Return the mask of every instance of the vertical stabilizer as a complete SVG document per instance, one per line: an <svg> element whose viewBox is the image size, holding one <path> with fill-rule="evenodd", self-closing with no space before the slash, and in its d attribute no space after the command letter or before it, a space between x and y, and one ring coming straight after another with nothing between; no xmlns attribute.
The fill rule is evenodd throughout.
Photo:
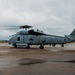
<svg viewBox="0 0 75 75"><path fill-rule="evenodd" d="M75 40L75 28L71 33L70 35L65 36L68 40L70 42L74 42Z"/></svg>
<svg viewBox="0 0 75 75"><path fill-rule="evenodd" d="M75 41L75 28L69 36L69 38L73 41Z"/></svg>
<svg viewBox="0 0 75 75"><path fill-rule="evenodd" d="M75 36L75 28L70 35L73 36Z"/></svg>

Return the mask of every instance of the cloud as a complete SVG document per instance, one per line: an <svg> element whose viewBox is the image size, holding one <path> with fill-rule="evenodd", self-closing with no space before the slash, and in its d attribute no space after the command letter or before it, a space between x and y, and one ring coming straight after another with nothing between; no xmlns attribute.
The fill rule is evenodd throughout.
<svg viewBox="0 0 75 75"><path fill-rule="evenodd" d="M0 27L1 37L5 38L5 39L12 34L17 32L19 30L14 30L14 33L12 28L12 31L11 28L7 28L7 27L18 26L28 24L34 26L34 28L38 28L43 30L48 33L53 34L69 34L75 27L75 0L0 0L0 26L2 26L6 28L2 29L1 27ZM4 31L2 31L3 29ZM5 33L6 32L8 33Z"/></svg>

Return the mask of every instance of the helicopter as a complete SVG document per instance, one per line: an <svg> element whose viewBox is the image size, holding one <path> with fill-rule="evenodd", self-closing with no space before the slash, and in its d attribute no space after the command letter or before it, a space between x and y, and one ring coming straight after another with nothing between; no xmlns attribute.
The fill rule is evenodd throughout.
<svg viewBox="0 0 75 75"><path fill-rule="evenodd" d="M9 44L11 44L15 47L13 48L17 48L19 46L23 46L27 48L30 48L31 45L39 45L40 50L41 49L44 49L44 45L53 45L53 47L56 47L54 46L58 44L62 46L60 47L64 47L64 44L74 42L75 40L75 28L70 35L63 36L59 36L46 34L44 32L37 29L36 31L32 29L28 30L27 29L32 27L33 26L25 25L23 26L21 26L19 27L25 29L18 32L10 37Z"/></svg>

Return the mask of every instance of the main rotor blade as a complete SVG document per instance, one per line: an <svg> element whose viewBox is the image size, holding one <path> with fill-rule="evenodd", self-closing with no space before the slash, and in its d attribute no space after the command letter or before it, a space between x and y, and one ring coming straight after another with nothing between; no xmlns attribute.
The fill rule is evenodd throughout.
<svg viewBox="0 0 75 75"><path fill-rule="evenodd" d="M8 26L4 27L0 26L0 29L12 30L21 29L18 27L6 27Z"/></svg>

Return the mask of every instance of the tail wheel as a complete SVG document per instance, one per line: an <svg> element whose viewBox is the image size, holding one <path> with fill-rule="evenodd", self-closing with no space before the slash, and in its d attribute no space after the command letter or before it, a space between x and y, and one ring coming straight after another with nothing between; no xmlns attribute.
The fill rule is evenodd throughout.
<svg viewBox="0 0 75 75"><path fill-rule="evenodd" d="M53 47L55 47L55 44L53 44Z"/></svg>

